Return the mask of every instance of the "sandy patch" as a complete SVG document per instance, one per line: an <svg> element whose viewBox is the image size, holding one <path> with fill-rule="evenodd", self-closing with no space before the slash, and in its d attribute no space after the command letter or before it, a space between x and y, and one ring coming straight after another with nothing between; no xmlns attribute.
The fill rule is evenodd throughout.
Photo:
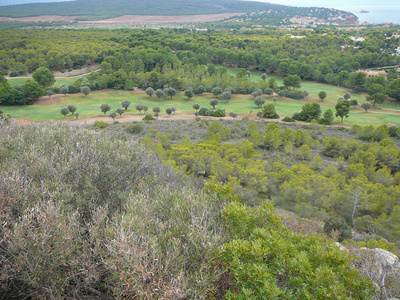
<svg viewBox="0 0 400 300"><path fill-rule="evenodd" d="M218 21L235 16L244 14L242 13L225 13L223 14L212 14L192 15L170 16L164 16L142 15L126 15L114 18L106 19L98 21L83 21L79 23L143 23L194 23L209 22Z"/></svg>
<svg viewBox="0 0 400 300"><path fill-rule="evenodd" d="M42 16L22 17L15 18L7 17L0 17L0 21L11 21L32 22L38 22L40 21L45 22L43 21L51 22L56 21L71 22L75 20L77 18L81 18L86 16L69 16L49 15L42 15Z"/></svg>

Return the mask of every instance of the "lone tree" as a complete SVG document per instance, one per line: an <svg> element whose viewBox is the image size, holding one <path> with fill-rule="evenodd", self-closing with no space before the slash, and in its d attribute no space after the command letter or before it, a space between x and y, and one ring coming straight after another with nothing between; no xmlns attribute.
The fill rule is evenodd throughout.
<svg viewBox="0 0 400 300"><path fill-rule="evenodd" d="M215 106L218 105L218 100L216 99L211 99L209 103L210 103L210 104L213 108L214 110L215 108Z"/></svg>
<svg viewBox="0 0 400 300"><path fill-rule="evenodd" d="M68 108L62 108L60 111L60 115L61 113L64 117L65 119L66 115L68 115L70 111L69 112Z"/></svg>
<svg viewBox="0 0 400 300"><path fill-rule="evenodd" d="M362 103L361 106L365 111L367 114L368 112L368 110L372 108L372 105L368 102L364 102L366 103Z"/></svg>
<svg viewBox="0 0 400 300"><path fill-rule="evenodd" d="M78 108L73 105L71 104L67 106L67 107L69 111L69 113L70 111L72 115L74 115L77 109Z"/></svg>
<svg viewBox="0 0 400 300"><path fill-rule="evenodd" d="M267 78L267 74L266 73L263 73L261 74L261 78L264 82Z"/></svg>
<svg viewBox="0 0 400 300"><path fill-rule="evenodd" d="M175 107L171 107L172 113L173 111L174 115L177 109Z"/></svg>
<svg viewBox="0 0 400 300"><path fill-rule="evenodd" d="M237 117L237 114L233 112L231 112L230 111L229 116L231 116L233 119Z"/></svg>
<svg viewBox="0 0 400 300"><path fill-rule="evenodd" d="M354 109L359 105L357 104L359 104L357 99L354 99L350 100L351 107L352 105Z"/></svg>
<svg viewBox="0 0 400 300"><path fill-rule="evenodd" d="M176 90L173 88L168 88L166 91L167 95L171 97L172 100L172 97L176 95Z"/></svg>
<svg viewBox="0 0 400 300"><path fill-rule="evenodd" d="M262 107L265 103L265 99L263 98L264 97L258 96L254 99L254 103L259 107L257 108L262 108Z"/></svg>
<svg viewBox="0 0 400 300"><path fill-rule="evenodd" d="M159 99L164 97L164 93L161 89L157 89L155 92L155 93L157 97L158 99L159 97Z"/></svg>
<svg viewBox="0 0 400 300"><path fill-rule="evenodd" d="M153 88L152 87L148 87L145 91L146 94L150 96L151 99L152 96L155 92Z"/></svg>
<svg viewBox="0 0 400 300"><path fill-rule="evenodd" d="M45 67L40 67L32 74L32 78L43 87L48 87L52 86L55 82L54 74L47 68Z"/></svg>
<svg viewBox="0 0 400 300"><path fill-rule="evenodd" d="M339 102L338 102L335 107L336 111L336 117L340 117L341 118L341 122L343 122L343 118L346 117L347 119L350 111L350 101L344 100Z"/></svg>
<svg viewBox="0 0 400 300"><path fill-rule="evenodd" d="M258 111L256 115L260 118L264 117L263 116L263 112L259 111L259 113Z"/></svg>
<svg viewBox="0 0 400 300"><path fill-rule="evenodd" d="M136 110L138 110L141 115L141 111L144 110L144 106L139 104L137 106L136 104L136 108L135 106Z"/></svg>
<svg viewBox="0 0 400 300"><path fill-rule="evenodd" d="M115 123L115 118L117 117L117 113L115 112L113 112L109 114L109 117L111 117Z"/></svg>
<svg viewBox="0 0 400 300"><path fill-rule="evenodd" d="M265 118L275 118L273 119L279 118L279 116L276 112L276 110L274 104L271 103L264 106L262 111L264 119Z"/></svg>
<svg viewBox="0 0 400 300"><path fill-rule="evenodd" d="M194 106L192 106L194 110L195 108L196 112L200 109L200 105L196 103L194 104L192 105Z"/></svg>
<svg viewBox="0 0 400 300"><path fill-rule="evenodd" d="M305 90L304 89L303 94L303 95L306 100L309 95L309 92Z"/></svg>
<svg viewBox="0 0 400 300"><path fill-rule="evenodd" d="M63 93L65 97L68 92L68 87L64 86L63 86L61 87L60 88L60 92L62 95Z"/></svg>
<svg viewBox="0 0 400 300"><path fill-rule="evenodd" d="M187 99L190 100L194 95L194 93L192 89L188 89L184 91L185 96L189 98Z"/></svg>
<svg viewBox="0 0 400 300"><path fill-rule="evenodd" d="M107 112L111 110L111 109L110 105L106 104L102 104L100 108L101 108L101 110L104 114L105 116Z"/></svg>
<svg viewBox="0 0 400 300"><path fill-rule="evenodd" d="M126 111L131 104L131 102L127 100L125 102L124 100L121 104L121 105L125 110Z"/></svg>
<svg viewBox="0 0 400 300"><path fill-rule="evenodd" d="M343 97L345 100L349 100L351 98L351 94L349 93L345 93Z"/></svg>
<svg viewBox="0 0 400 300"><path fill-rule="evenodd" d="M143 110L145 114L148 110L148 106L144 105L143 106Z"/></svg>
<svg viewBox="0 0 400 300"><path fill-rule="evenodd" d="M152 109L154 113L158 113L159 114L161 110L160 107L155 107Z"/></svg>
<svg viewBox="0 0 400 300"><path fill-rule="evenodd" d="M170 116L172 113L173 112L171 108L167 108L166 111L166 113Z"/></svg>
<svg viewBox="0 0 400 300"><path fill-rule="evenodd" d="M116 113L120 115L120 119L122 116L122 114L126 111L122 108L117 108Z"/></svg>
<svg viewBox="0 0 400 300"><path fill-rule="evenodd" d="M232 95L230 91L226 91L222 93L222 99L226 101L226 103L230 103L228 102L232 99Z"/></svg>
<svg viewBox="0 0 400 300"><path fill-rule="evenodd" d="M82 88L80 89L83 94L87 97L87 96L91 91L89 87L87 86L82 86L84 87L80 87Z"/></svg>
<svg viewBox="0 0 400 300"><path fill-rule="evenodd" d="M320 97L320 99L322 103L327 96L327 93L324 91L320 91L318 94L319 99Z"/></svg>

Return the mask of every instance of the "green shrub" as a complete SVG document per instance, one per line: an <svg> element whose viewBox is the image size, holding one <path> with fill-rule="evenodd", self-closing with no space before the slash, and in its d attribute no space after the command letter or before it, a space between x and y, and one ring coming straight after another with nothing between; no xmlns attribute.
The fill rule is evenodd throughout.
<svg viewBox="0 0 400 300"><path fill-rule="evenodd" d="M271 203L264 203L261 207L253 208L240 204L234 203L226 207L223 212L224 220L233 240L223 245L221 255L222 261L227 267L232 278L231 286L224 299L279 299L283 300L292 299L328 299L332 296L336 299L368 299L372 297L373 290L371 282L361 276L353 269L349 268L351 258L345 253L341 252L337 246L326 240L313 236L306 236L289 232L281 223L273 213Z"/></svg>
<svg viewBox="0 0 400 300"><path fill-rule="evenodd" d="M140 123L136 123L138 124L131 124L126 126L125 128L126 132L133 134L139 134L144 131L143 125Z"/></svg>
<svg viewBox="0 0 400 300"><path fill-rule="evenodd" d="M211 116L216 117L225 117L226 115L224 110L220 109L213 111L211 115Z"/></svg>
<svg viewBox="0 0 400 300"><path fill-rule="evenodd" d="M146 121L149 122L147 121L152 121L156 119L152 116L153 115L149 113L147 114L146 115L142 120Z"/></svg>
<svg viewBox="0 0 400 300"><path fill-rule="evenodd" d="M296 120L290 117L287 116L281 120L284 122L296 122Z"/></svg>
<svg viewBox="0 0 400 300"><path fill-rule="evenodd" d="M352 231L350 226L342 216L330 216L326 221L324 225L324 231L329 237L332 233L332 231L338 231L339 233L338 238L339 242L340 242L346 239L350 239L352 236Z"/></svg>
<svg viewBox="0 0 400 300"><path fill-rule="evenodd" d="M208 109L206 108L200 108L200 110L198 112L200 116L206 116L208 111Z"/></svg>
<svg viewBox="0 0 400 300"><path fill-rule="evenodd" d="M107 123L106 123L102 120L98 121L97 119L94 123L94 127L101 128L105 128L107 127Z"/></svg>
<svg viewBox="0 0 400 300"><path fill-rule="evenodd" d="M275 107L275 105L271 103L264 106L262 110L264 119L265 118L271 118L275 119L280 117L279 116L276 112Z"/></svg>

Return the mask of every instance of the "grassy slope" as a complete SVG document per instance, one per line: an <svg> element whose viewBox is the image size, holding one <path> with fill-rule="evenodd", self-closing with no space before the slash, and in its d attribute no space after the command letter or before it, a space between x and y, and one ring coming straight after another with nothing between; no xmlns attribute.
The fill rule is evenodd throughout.
<svg viewBox="0 0 400 300"><path fill-rule="evenodd" d="M129 100L133 103L127 113L139 114L135 109L136 104L148 105L150 111L154 106L160 106L162 114L165 114L165 109L169 107L176 107L178 112L183 113L193 113L192 104L199 103L201 107L211 108L209 102L213 97L209 95L200 96L196 96L189 101L181 94L176 95L171 101L168 96L161 100L154 97L151 100L147 95L135 93L129 91L111 90L105 91L93 92L86 97L81 94L69 95L66 97L58 95L52 96L53 100L57 97L59 103L48 105L41 105L6 107L2 106L0 108L4 113L11 114L13 118L27 118L34 121L51 120L61 120L60 109L70 104L77 106L81 117L93 117L102 115L100 108L100 104L107 103L112 107L112 111L120 107L120 103L125 100ZM362 126L369 125L376 125L391 123L400 123L400 103L386 101L381 107L386 108L395 109L399 111L392 111L373 109L368 113L358 109L351 109L350 116L348 119L344 119L343 125L350 125L357 124ZM325 90L328 94L327 98L321 105L323 111L328 108L334 109L338 96L343 95L348 90L330 85L313 82L302 82L302 89L306 90L310 93L309 100L318 100L318 91ZM216 108L225 109L227 113L231 112L246 115L252 110L254 115L259 109L254 105L252 96L234 95L233 99L228 104L221 100ZM277 113L283 116L291 116L295 111L300 111L304 101L293 100L289 99L283 100L279 99L276 104ZM71 84L77 78L61 78L56 81L57 86L64 84ZM26 79L16 78L8 80L11 85L23 83ZM255 81L260 81L261 72L252 72L251 79ZM360 103L365 101L365 94L353 94L353 98L358 99ZM276 78L278 83L282 85L282 78L274 76L268 76ZM231 68L227 71L232 75L235 75L236 70ZM341 124L339 118L335 118L335 124ZM267 103L272 102L270 98L267 98Z"/></svg>

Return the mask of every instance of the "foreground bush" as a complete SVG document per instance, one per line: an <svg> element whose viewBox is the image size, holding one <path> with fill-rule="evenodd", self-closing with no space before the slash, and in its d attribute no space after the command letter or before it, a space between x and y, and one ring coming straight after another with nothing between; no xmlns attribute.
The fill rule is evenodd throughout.
<svg viewBox="0 0 400 300"><path fill-rule="evenodd" d="M225 241L220 224L220 209L225 200L210 188L208 192L198 189L195 181L188 177L183 179L169 167L161 164L157 157L139 148L117 140L110 140L84 130L79 130L65 126L4 126L0 133L0 154L2 167L0 174L0 294L8 298L36 298L57 299L107 295L117 298L178 298L185 297L189 299L203 298L214 290L220 276L215 257L218 247Z"/></svg>

